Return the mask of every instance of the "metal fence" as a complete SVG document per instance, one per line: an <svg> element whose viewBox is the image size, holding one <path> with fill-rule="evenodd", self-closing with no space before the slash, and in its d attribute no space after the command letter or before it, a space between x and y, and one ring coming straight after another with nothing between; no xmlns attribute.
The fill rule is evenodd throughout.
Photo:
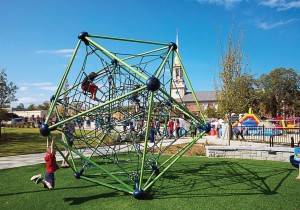
<svg viewBox="0 0 300 210"><path fill-rule="evenodd" d="M294 128L267 128L264 126L242 126L237 128L241 131L242 131L242 134L245 140L249 140L253 141L269 143L273 145L287 145L291 146L291 144L293 144L297 145L300 140L300 127ZM241 139L241 136L239 136L239 139Z"/></svg>

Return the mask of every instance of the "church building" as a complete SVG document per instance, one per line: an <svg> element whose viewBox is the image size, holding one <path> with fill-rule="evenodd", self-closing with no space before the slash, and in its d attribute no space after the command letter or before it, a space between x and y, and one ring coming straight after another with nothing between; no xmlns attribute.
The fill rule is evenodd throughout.
<svg viewBox="0 0 300 210"><path fill-rule="evenodd" d="M197 105L191 92L188 92L184 79L184 77L182 69L179 60L176 55L174 61L172 73L173 77L171 89L171 96L175 99L183 103L189 110L190 111L197 116L199 116L199 111ZM217 102L216 91L195 91L195 94L197 98L198 102L202 109L202 111L204 111L209 107L214 107L216 110L218 107ZM178 34L178 32L176 36L177 52L179 56Z"/></svg>

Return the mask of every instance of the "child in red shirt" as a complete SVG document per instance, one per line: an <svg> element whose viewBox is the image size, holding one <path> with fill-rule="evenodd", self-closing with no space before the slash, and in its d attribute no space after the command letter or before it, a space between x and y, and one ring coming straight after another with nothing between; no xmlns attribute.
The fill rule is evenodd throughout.
<svg viewBox="0 0 300 210"><path fill-rule="evenodd" d="M171 119L170 119L168 124L169 132L169 139L170 139L175 136L173 134L174 128L174 121Z"/></svg>
<svg viewBox="0 0 300 210"><path fill-rule="evenodd" d="M81 87L84 92L84 94L90 93L90 98L96 101L100 101L96 96L98 88L99 87L92 82L97 78L95 77L97 77L103 74L108 72L108 70L104 70L97 73L93 72L86 76L82 82L82 83Z"/></svg>
<svg viewBox="0 0 300 210"><path fill-rule="evenodd" d="M47 147L47 153L44 159L45 159L46 164L46 168L45 181L41 176L41 174L33 176L31 179L32 181L36 181L36 184L42 183L43 184L45 188L52 189L54 188L55 182L54 172L59 168L56 161L56 157L55 154L56 152L54 148L53 143L55 141L56 137L54 135L52 138L51 146Z"/></svg>

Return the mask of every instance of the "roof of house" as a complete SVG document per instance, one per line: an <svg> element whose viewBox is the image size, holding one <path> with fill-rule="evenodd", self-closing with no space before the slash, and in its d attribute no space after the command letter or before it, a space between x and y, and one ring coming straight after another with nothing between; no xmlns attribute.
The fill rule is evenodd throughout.
<svg viewBox="0 0 300 210"><path fill-rule="evenodd" d="M196 93L195 91L196 98L197 96L198 101L206 102L217 101L216 92L217 91L197 91ZM193 96L191 92L189 92L185 94L182 99L183 102L190 102L194 101L194 100Z"/></svg>

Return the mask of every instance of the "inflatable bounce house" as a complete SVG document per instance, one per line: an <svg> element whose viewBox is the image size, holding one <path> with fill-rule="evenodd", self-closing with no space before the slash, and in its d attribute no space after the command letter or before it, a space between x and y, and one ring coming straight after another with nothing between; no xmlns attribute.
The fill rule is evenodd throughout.
<svg viewBox="0 0 300 210"><path fill-rule="evenodd" d="M238 126L238 122L239 123L243 126L258 126L261 121L253 112L251 107L248 112L248 114L245 114L241 119L240 117L239 121L234 123L233 126L234 127Z"/></svg>
<svg viewBox="0 0 300 210"><path fill-rule="evenodd" d="M252 108L250 108L248 114L246 114L231 126L235 127L239 125L237 124L241 124L242 127L246 127L247 132L246 135L248 134L251 135L263 135L268 136L275 135L279 135L281 134L279 130L275 130L275 125L274 125L270 122L265 122L260 119L253 113Z"/></svg>

